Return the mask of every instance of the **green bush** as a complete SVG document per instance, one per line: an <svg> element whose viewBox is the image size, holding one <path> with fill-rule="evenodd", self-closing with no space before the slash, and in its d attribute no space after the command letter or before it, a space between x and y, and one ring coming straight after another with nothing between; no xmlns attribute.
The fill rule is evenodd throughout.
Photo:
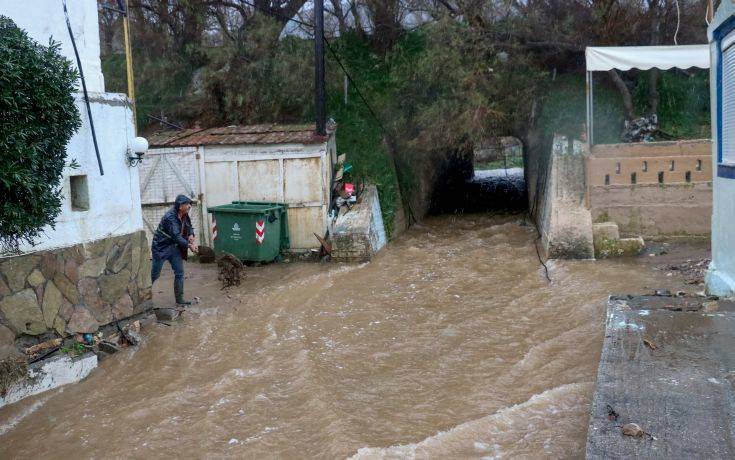
<svg viewBox="0 0 735 460"><path fill-rule="evenodd" d="M66 158L66 144L81 124L79 113L74 103L73 93L76 89L77 74L68 60L59 53L60 44L50 41L49 46L42 46L32 40L8 18L0 16L0 152L0 248L3 252L17 250L21 242L32 243L44 226L53 225L61 209L60 182Z"/></svg>

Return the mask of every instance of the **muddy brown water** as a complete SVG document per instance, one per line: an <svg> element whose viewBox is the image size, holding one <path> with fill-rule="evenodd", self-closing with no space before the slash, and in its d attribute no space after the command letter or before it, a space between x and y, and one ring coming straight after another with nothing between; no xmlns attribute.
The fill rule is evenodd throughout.
<svg viewBox="0 0 735 460"><path fill-rule="evenodd" d="M199 295L203 301L174 326L152 325L144 330L144 343L105 361L86 381L33 397L0 411L0 457L91 458L127 457L372 458L570 458L583 456L589 410L603 336L605 300L609 293L648 291L655 287L678 289L677 279L655 270L643 258L612 261L550 262L552 284L546 282L534 248L535 229L524 224L523 215L474 215L433 217L407 232L366 265L285 263L248 269L242 286L221 292L213 266L187 265L187 293ZM169 302L170 269L154 289L159 305Z"/></svg>

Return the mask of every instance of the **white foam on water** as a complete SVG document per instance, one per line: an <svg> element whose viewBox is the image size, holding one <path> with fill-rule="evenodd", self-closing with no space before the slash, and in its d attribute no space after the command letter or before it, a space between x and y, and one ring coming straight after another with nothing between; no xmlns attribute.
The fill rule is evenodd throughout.
<svg viewBox="0 0 735 460"><path fill-rule="evenodd" d="M523 168L514 167L505 169L504 168L487 170L475 170L474 179L481 179L497 177L514 176L523 176L524 170Z"/></svg>
<svg viewBox="0 0 735 460"><path fill-rule="evenodd" d="M538 431L537 423L547 421L562 424L565 414L588 410L588 394L592 390L593 383L573 383L559 386L535 395L525 402L504 408L488 416L461 424L447 431L439 432L417 443L384 447L362 447L351 458L357 460L395 458L443 458L475 456L479 453L488 454L486 458L510 458L517 454L503 451L499 443L488 444L477 439L488 439L510 441L510 445L523 445L528 441L528 437ZM551 447L547 436L539 440L542 449ZM507 442L502 443L507 446Z"/></svg>
<svg viewBox="0 0 735 460"><path fill-rule="evenodd" d="M18 414L12 417L5 423L0 426L0 436L4 435L4 434L13 429L24 419L35 412L47 402L50 396L48 396L33 402L32 404L25 408Z"/></svg>

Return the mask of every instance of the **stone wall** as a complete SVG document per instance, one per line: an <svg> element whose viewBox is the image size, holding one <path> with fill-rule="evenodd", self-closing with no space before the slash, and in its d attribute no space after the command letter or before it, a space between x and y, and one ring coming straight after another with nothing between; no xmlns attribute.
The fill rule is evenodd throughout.
<svg viewBox="0 0 735 460"><path fill-rule="evenodd" d="M141 312L149 307L151 296L150 263L148 256L148 242L143 230L64 248L0 259L0 339L7 341L25 335L35 336L53 334L63 336L80 332L95 332L100 326Z"/></svg>

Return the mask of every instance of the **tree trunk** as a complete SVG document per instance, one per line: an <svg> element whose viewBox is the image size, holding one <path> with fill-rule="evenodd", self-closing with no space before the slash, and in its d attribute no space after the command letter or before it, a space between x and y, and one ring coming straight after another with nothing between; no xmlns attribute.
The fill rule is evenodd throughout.
<svg viewBox="0 0 735 460"><path fill-rule="evenodd" d="M331 0L332 5L333 9L333 13L337 19L338 23L338 28L340 36L346 35L348 29L344 12L341 4L341 0Z"/></svg>
<svg viewBox="0 0 735 460"><path fill-rule="evenodd" d="M616 70L613 69L608 71L609 74L613 82L621 95L623 102L626 120L631 120L635 118L634 110L633 106L632 97L630 91L620 75L618 73Z"/></svg>
<svg viewBox="0 0 735 460"><path fill-rule="evenodd" d="M659 77L659 73L658 69L651 69L649 76L649 104L651 115L657 114L660 97L660 95L657 89L658 81Z"/></svg>

